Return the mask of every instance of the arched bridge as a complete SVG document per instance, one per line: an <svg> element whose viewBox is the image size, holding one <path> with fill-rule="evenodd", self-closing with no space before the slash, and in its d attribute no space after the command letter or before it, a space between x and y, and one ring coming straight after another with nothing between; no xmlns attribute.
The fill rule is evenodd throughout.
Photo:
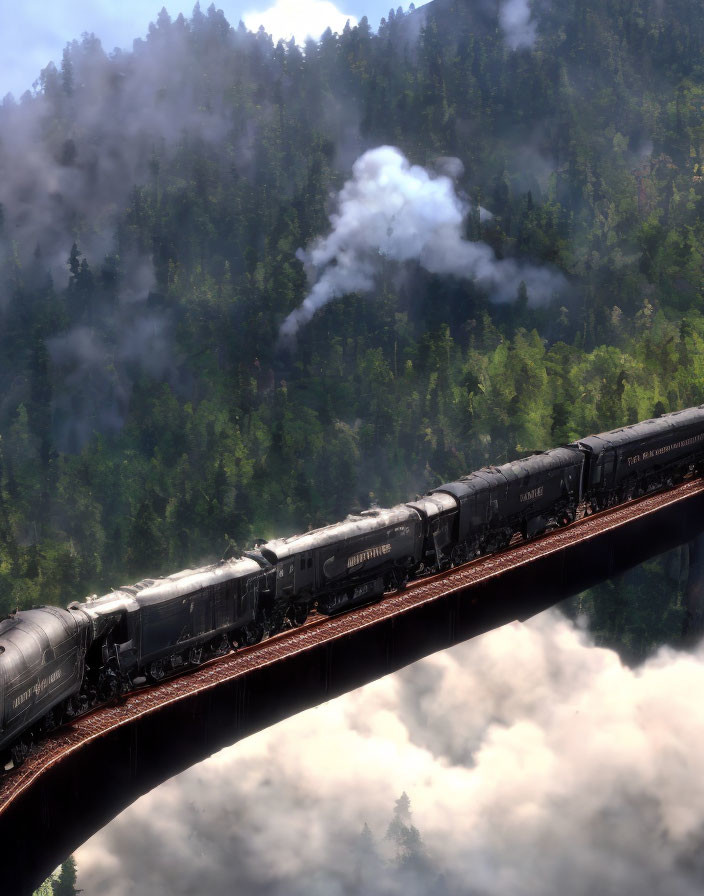
<svg viewBox="0 0 704 896"><path fill-rule="evenodd" d="M535 541L520 544L499 555L486 557L441 575L418 581L378 603L331 618L320 618L259 645L212 662L191 673L131 695L123 702L83 717L45 742L22 768L0 779L0 841L3 845L2 896L29 894L61 860L141 794L214 752L288 716L360 686L419 659L516 619L523 619L669 549L691 541L704 530L704 480L694 480L668 492L649 496L582 520Z"/></svg>

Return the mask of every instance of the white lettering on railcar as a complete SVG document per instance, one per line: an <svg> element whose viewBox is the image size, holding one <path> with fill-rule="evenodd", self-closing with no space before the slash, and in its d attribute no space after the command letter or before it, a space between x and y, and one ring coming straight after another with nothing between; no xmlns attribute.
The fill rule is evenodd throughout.
<svg viewBox="0 0 704 896"><path fill-rule="evenodd" d="M389 543L383 545L374 547L367 549L349 557L347 561L347 567L348 569L361 564L371 559L374 559L385 555L391 553L391 545Z"/></svg>
<svg viewBox="0 0 704 896"><path fill-rule="evenodd" d="M354 589L352 597L355 599L359 597L372 592L374 584L374 582L370 582L358 586Z"/></svg>
<svg viewBox="0 0 704 896"><path fill-rule="evenodd" d="M30 688L15 698L12 704L13 709L17 709L26 702L33 695L40 695L51 685L61 678L63 674L62 669L57 669L54 673L37 682Z"/></svg>
<svg viewBox="0 0 704 896"><path fill-rule="evenodd" d="M545 487L541 486L526 492L520 495L520 501L521 503L530 501L542 496L544 492L544 488Z"/></svg>
<svg viewBox="0 0 704 896"><path fill-rule="evenodd" d="M648 451L633 455L626 460L629 467L636 464L662 455L667 453L694 445L704 440L704 432L694 436L677 442L672 444Z"/></svg>

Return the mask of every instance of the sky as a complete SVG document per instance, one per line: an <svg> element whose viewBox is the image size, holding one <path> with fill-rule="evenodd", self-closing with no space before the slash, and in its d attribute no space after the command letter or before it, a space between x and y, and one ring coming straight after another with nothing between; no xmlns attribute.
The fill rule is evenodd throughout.
<svg viewBox="0 0 704 896"><path fill-rule="evenodd" d="M21 4L12 4L7 0L0 1L0 99L10 92L18 99L32 84L50 60L59 65L65 44L87 32L95 34L108 52L117 47L130 50L134 39L145 36L150 21L154 21L162 4L174 19L180 12L189 17L195 3L190 0L173 0L164 4L157 0L51 0L26 0ZM328 25L335 31L341 31L348 18L353 25L365 14L373 28L377 27L381 17L387 15L391 5L390 0L226 0L214 5L222 9L229 22L236 26L241 18L249 28L256 29L261 24L276 37L290 37L292 30L301 44L307 36L318 38ZM204 12L210 4L210 0L200 0ZM425 0L415 0L416 7L424 5Z"/></svg>

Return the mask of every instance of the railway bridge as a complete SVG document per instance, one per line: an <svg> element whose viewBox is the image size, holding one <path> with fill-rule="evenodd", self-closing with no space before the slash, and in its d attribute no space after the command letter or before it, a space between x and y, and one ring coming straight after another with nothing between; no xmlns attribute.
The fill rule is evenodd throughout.
<svg viewBox="0 0 704 896"><path fill-rule="evenodd" d="M417 581L380 602L333 618L320 617L258 645L210 662L189 674L131 694L124 701L84 716L46 740L22 767L0 779L0 841L2 848L0 891L4 896L30 894L66 856L143 793L211 754L290 715L340 695L431 654L517 619L524 619L667 550L687 543L702 544L695 539L704 531L704 480L693 480L670 491L652 495L578 521L532 542L517 544L501 554L486 557L437 576ZM704 551L691 550L693 562L702 567L700 603L704 606ZM701 606L692 607L692 615L701 614Z"/></svg>

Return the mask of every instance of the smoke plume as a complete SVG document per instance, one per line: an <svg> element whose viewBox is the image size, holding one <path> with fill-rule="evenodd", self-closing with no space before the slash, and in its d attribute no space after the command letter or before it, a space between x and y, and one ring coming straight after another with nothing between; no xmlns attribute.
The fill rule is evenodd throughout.
<svg viewBox="0 0 704 896"><path fill-rule="evenodd" d="M90 840L78 853L79 885L87 896L155 896L231 892L234 880L239 895L325 894L485 896L558 896L593 893L617 896L700 896L704 879L701 851L704 840L704 709L696 696L704 689L704 647L691 654L662 650L637 670L623 666L614 652L594 647L585 634L554 611L523 625L513 624L416 664L403 671L264 731L217 755L147 795Z"/></svg>
<svg viewBox="0 0 704 896"><path fill-rule="evenodd" d="M353 165L353 174L340 191L337 202L338 209L330 218L332 229L328 236L318 239L308 250L297 253L315 282L302 305L290 314L281 327L280 336L290 338L327 303L346 294L372 291L383 259L399 262L416 261L431 273L470 279L485 287L497 302L515 299L521 282L525 283L531 304L542 304L566 285L562 275L552 270L518 262L512 259L498 260L489 246L481 242L469 242L463 238L463 223L470 206L457 193L452 179L445 174L432 174L421 166L414 165L395 147L383 146L365 152Z"/></svg>
<svg viewBox="0 0 704 896"><path fill-rule="evenodd" d="M499 20L507 44L513 49L524 47L532 47L535 43L537 35L536 25L532 17L529 0L504 0L499 11Z"/></svg>

